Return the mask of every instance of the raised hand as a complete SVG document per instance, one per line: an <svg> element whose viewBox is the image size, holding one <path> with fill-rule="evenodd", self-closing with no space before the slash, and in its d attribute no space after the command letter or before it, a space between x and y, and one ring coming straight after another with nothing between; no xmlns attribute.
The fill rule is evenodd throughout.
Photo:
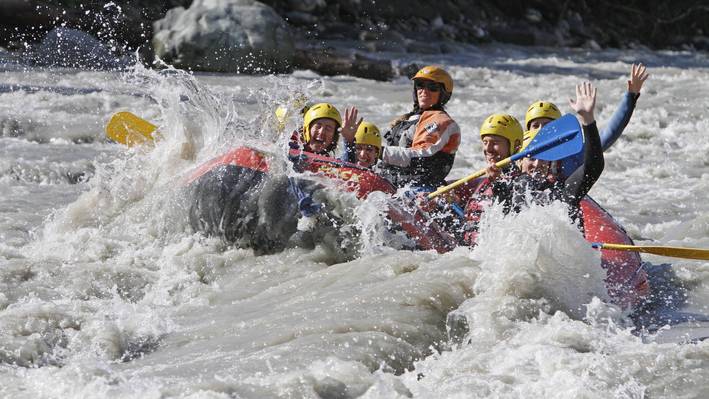
<svg viewBox="0 0 709 399"><path fill-rule="evenodd" d="M569 99L569 103L571 107L579 116L580 120L583 125L589 125L595 121L594 113L597 91L597 89L589 82L585 82L576 86L576 100Z"/></svg>
<svg viewBox="0 0 709 399"><path fill-rule="evenodd" d="M639 94L642 87L644 83L650 75L646 71L646 67L641 63L638 64L633 64L631 69L630 80L627 81L628 91L635 94Z"/></svg>
<svg viewBox="0 0 709 399"><path fill-rule="evenodd" d="M340 132L346 143L352 143L354 140L356 131L363 120L363 118L358 119L358 111L356 107L352 106L352 107L346 109L344 118L342 126Z"/></svg>

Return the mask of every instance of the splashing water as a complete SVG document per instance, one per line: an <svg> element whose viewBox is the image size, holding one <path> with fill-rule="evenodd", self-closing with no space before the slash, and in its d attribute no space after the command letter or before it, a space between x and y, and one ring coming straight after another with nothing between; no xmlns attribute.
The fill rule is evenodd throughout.
<svg viewBox="0 0 709 399"><path fill-rule="evenodd" d="M321 78L309 72L267 77L194 75L171 69L155 71L136 66L122 73L35 69L6 71L1 86L21 88L0 92L0 124L7 132L0 141L0 178L5 196L0 201L0 340L1 397L165 396L186 397L629 397L700 397L708 388L706 342L686 345L655 342L634 335L628 314L609 304L598 257L570 223L562 206L535 207L516 215L503 216L499 209L486 213L479 246L474 249L460 248L443 255L402 250L382 245L394 241L380 216L386 199L377 194L360 203L350 195L323 188L319 197L361 237L350 245L360 256L345 262L322 245L312 249L294 248L263 256L193 233L186 218L190 202L180 183L195 167L233 147L250 144L273 155L273 176L294 177L284 157L288 134L276 133L273 111L280 105L288 109L285 133L298 127L300 98L358 105L361 113L380 126L409 109L410 82L402 78L386 84L348 77ZM497 110L522 115L528 103L543 97L561 104L574 83L589 76L597 81L601 95L597 117L602 127L623 92L627 63L636 57L650 63L652 75L624 137L606 154L607 170L591 194L617 217L635 238L653 238L669 245L707 246L706 165L702 157L703 111L708 97L695 82L708 78L705 58L656 53L543 53L512 47L445 58L457 85L447 111L462 125L463 141L452 176L461 176L483 163L474 134L483 117ZM128 149L106 142L101 131L109 114L127 109L159 126L160 139L153 149ZM706 314L706 264L676 261L676 277L689 289L685 301L693 312Z"/></svg>

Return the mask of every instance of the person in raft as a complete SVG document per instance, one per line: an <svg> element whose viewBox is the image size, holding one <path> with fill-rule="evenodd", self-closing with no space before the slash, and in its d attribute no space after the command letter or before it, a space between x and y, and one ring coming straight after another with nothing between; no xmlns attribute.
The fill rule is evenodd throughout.
<svg viewBox="0 0 709 399"><path fill-rule="evenodd" d="M381 167L380 174L398 187L411 186L430 191L444 184L444 180L452 167L457 149L460 143L460 128L444 109L453 92L453 81L448 72L437 66L426 66L418 71L413 78L413 109L393 122L392 127L383 135L387 145L380 149ZM342 132L346 143L354 143L354 134L350 135Z"/></svg>
<svg viewBox="0 0 709 399"><path fill-rule="evenodd" d="M562 200L569 205L569 213L573 221L580 223L579 212L580 202L600 176L604 167L603 150L595 120L594 113L597 91L589 82L576 86L576 100L569 100L570 106L576 112L583 127L584 144L582 163L566 180L550 181L539 167L542 161L526 158L522 160L520 170L513 164L501 169L496 167L495 163L512 155L520 150L523 138L522 128L518 121L510 115L496 114L490 116L484 121L480 131L484 154L488 165L485 177L465 207L466 222L464 238L467 244L474 245L477 239L480 218L486 207L495 202L503 203L503 212L519 211L522 205L530 201L541 204L556 200Z"/></svg>
<svg viewBox="0 0 709 399"><path fill-rule="evenodd" d="M353 143L346 143L344 151L341 159L347 162L353 163L360 167L374 170L379 160L382 147L382 140L380 131L376 125L367 121L360 123L355 134Z"/></svg>
<svg viewBox="0 0 709 399"><path fill-rule="evenodd" d="M631 65L630 77L627 81L627 90L613 115L605 127L600 133L601 144L604 151L613 145L623 132L633 113L643 85L649 76L646 67L641 63ZM525 116L525 127L524 146L533 139L539 130L548 123L561 117L561 112L552 102L537 101L529 106ZM577 155L549 164L549 179L564 179L571 175L583 162L583 154L575 154Z"/></svg>
<svg viewBox="0 0 709 399"><path fill-rule="evenodd" d="M605 152L619 137L629 122L634 110L642 88L649 75L644 64L632 64L629 78L627 82L627 91L624 95L619 105L606 126L600 133L601 142ZM561 113L556 105L547 101L536 101L529 106L525 116L525 130L523 138L523 146L527 145L536 135L540 128L552 121L561 117ZM583 163L583 155L582 153L548 164L548 179L552 181L565 179ZM477 179L459 186L444 197L454 203L466 204L475 192L482 179Z"/></svg>
<svg viewBox="0 0 709 399"><path fill-rule="evenodd" d="M344 122L340 113L332 104L327 103L318 103L308 108L305 112L303 122L303 127L293 132L289 144L290 148L295 149L301 149L304 151L325 156L332 156L337 146L340 133L345 137L354 136L357 127L361 120L357 121L358 113L356 108L352 107L346 110Z"/></svg>

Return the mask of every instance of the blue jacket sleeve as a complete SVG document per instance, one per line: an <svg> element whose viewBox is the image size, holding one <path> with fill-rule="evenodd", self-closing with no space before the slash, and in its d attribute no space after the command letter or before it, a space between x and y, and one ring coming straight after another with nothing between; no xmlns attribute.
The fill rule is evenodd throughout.
<svg viewBox="0 0 709 399"><path fill-rule="evenodd" d="M639 94L626 92L621 100L618 107L612 116L607 125L600 133L600 139L603 150L607 150L620 136L629 122L634 110ZM574 156L566 158L561 161L561 174L564 178L568 178L583 162L583 154L579 153Z"/></svg>
<svg viewBox="0 0 709 399"><path fill-rule="evenodd" d="M614 144L614 143L620 136L629 122L634 110L639 94L626 92L614 113L604 129L600 133L601 143L604 151Z"/></svg>

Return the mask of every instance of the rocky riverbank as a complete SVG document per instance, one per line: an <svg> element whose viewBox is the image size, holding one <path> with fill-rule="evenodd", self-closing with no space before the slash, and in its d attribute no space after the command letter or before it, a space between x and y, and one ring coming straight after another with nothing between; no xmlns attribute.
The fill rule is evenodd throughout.
<svg viewBox="0 0 709 399"><path fill-rule="evenodd" d="M556 2L506 0L484 1L443 0L437 2L393 0L382 2L369 0L172 0L157 2L146 0L85 1L75 0L6 0L0 4L0 44L24 62L85 68L115 68L131 63L126 57L137 51L148 64L155 56L178 67L195 70L240 73L286 72L295 69L311 69L325 75L346 74L376 79L388 79L406 71L396 69L382 53L444 53L457 51L459 44L505 43L554 47L582 47L594 50L608 47L629 48L642 47L709 51L709 6L699 0L604 2L606 1Z"/></svg>

